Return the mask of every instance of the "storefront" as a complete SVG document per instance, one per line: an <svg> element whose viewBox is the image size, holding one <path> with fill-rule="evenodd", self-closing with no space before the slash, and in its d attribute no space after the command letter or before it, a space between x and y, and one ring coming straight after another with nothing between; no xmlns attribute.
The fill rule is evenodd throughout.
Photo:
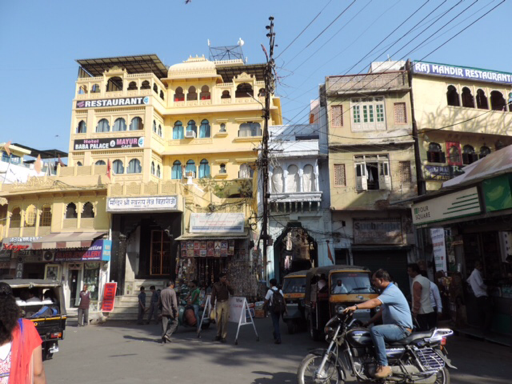
<svg viewBox="0 0 512 384"><path fill-rule="evenodd" d="M90 311L95 312L99 311L104 284L108 281L108 275L112 241L100 239L105 236L106 232L73 232L71 233L56 233L41 237L25 238L6 238L3 244L3 253L10 252L9 274L12 278L35 279L45 279L61 281L64 288L66 300L66 309L77 307L79 294L84 284L87 284L91 293L91 304Z"/></svg>
<svg viewBox="0 0 512 384"><path fill-rule="evenodd" d="M414 224L419 228L429 228L430 238L425 247L432 250L432 262L435 267L436 281L449 298L450 314L455 323L459 326L469 325L478 329L481 321L475 297L466 281L473 270L476 261L482 261L484 268L482 272L493 306L492 332L504 334L512 334L512 267L506 260L512 253L512 174L496 176L490 175L486 177L476 178L473 182L469 181L459 184L451 181L452 189L447 191L442 189L432 196L418 198L412 208Z"/></svg>
<svg viewBox="0 0 512 384"><path fill-rule="evenodd" d="M201 286L210 286L217 281L220 273L227 273L231 284L234 288L237 295L249 296L255 296L257 289L256 269L257 260L253 260L252 253L249 248L249 232L244 226L244 215L236 213L214 213L210 214L192 213L191 218L190 231L177 239L180 243L178 255L176 261L178 279L182 279L186 282L197 280Z"/></svg>

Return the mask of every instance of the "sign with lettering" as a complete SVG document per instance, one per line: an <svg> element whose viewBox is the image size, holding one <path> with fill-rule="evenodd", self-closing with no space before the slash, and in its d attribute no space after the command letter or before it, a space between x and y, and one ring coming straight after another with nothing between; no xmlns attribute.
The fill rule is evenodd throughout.
<svg viewBox="0 0 512 384"><path fill-rule="evenodd" d="M451 179L464 173L463 169L458 166L440 166L424 165L424 174L425 180L433 180L442 181Z"/></svg>
<svg viewBox="0 0 512 384"><path fill-rule="evenodd" d="M447 272L446 254L445 233L444 228L434 228L430 230L431 234L431 238L433 247L433 253L435 265L436 272L443 271Z"/></svg>
<svg viewBox="0 0 512 384"><path fill-rule="evenodd" d="M413 64L412 69L413 73L427 75L449 77L497 83L512 84L512 73L501 72L497 71L450 65L435 63L417 61Z"/></svg>
<svg viewBox="0 0 512 384"><path fill-rule="evenodd" d="M1 250L9 250L14 252L18 252L32 249L32 243L42 238L40 237L7 237L9 238L4 238Z"/></svg>
<svg viewBox="0 0 512 384"><path fill-rule="evenodd" d="M104 295L102 305L102 311L105 312L112 312L114 309L115 299L117 287L117 283L113 282L111 283L106 283L104 287Z"/></svg>
<svg viewBox="0 0 512 384"><path fill-rule="evenodd" d="M244 223L245 219L243 213L192 213L190 221L190 233L244 233Z"/></svg>
<svg viewBox="0 0 512 384"><path fill-rule="evenodd" d="M65 261L67 262L72 261L109 261L111 256L111 250L112 244L111 240L97 240L86 250L60 250L56 251L54 261Z"/></svg>
<svg viewBox="0 0 512 384"><path fill-rule="evenodd" d="M90 108L107 107L119 106L123 106L144 105L149 104L149 97L148 96L144 97L137 97L121 98L109 99L87 100L81 100L76 102L76 109Z"/></svg>
<svg viewBox="0 0 512 384"><path fill-rule="evenodd" d="M126 137L122 138L108 138L86 139L74 140L74 144L73 146L74 150L100 150L122 148L139 148L144 147L144 137Z"/></svg>
<svg viewBox="0 0 512 384"><path fill-rule="evenodd" d="M413 223L416 225L445 221L456 218L475 215L481 213L481 207L476 186L461 191L437 197L421 202L416 203L412 205L412 211Z"/></svg>
<svg viewBox="0 0 512 384"><path fill-rule="evenodd" d="M354 244L402 244L403 242L402 230L400 221L384 220L354 220L353 228L354 240Z"/></svg>
<svg viewBox="0 0 512 384"><path fill-rule="evenodd" d="M107 212L113 213L134 212L157 211L177 211L177 196L151 196L147 197L123 197L107 198Z"/></svg>

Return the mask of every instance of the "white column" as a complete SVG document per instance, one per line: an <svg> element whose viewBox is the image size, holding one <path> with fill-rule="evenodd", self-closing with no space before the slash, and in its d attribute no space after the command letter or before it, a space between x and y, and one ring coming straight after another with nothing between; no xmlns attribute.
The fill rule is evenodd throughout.
<svg viewBox="0 0 512 384"><path fill-rule="evenodd" d="M288 171L287 169L283 169L283 191L284 193L288 192L287 181Z"/></svg>
<svg viewBox="0 0 512 384"><path fill-rule="evenodd" d="M302 192L304 190L303 183L303 175L304 173L302 168L299 168L298 173L299 177L298 190L297 192Z"/></svg>
<svg viewBox="0 0 512 384"><path fill-rule="evenodd" d="M315 163L314 169L315 185L315 189L316 191L320 191L319 184L319 169L318 160L316 160Z"/></svg>

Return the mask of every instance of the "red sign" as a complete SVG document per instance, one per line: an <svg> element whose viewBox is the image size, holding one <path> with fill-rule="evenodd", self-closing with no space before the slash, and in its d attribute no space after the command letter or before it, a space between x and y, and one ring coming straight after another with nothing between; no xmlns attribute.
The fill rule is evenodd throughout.
<svg viewBox="0 0 512 384"><path fill-rule="evenodd" d="M31 246L27 245L8 244L3 244L3 249L8 250L12 250L15 252L17 252L21 250L25 250L29 248Z"/></svg>
<svg viewBox="0 0 512 384"><path fill-rule="evenodd" d="M104 294L102 306L102 311L105 312L112 312L114 309L115 298L117 287L117 283L113 282L115 283L106 283L104 289Z"/></svg>

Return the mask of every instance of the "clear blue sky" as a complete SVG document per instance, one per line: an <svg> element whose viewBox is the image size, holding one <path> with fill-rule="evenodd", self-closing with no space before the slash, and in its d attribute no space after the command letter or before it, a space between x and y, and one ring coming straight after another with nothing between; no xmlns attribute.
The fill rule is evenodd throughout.
<svg viewBox="0 0 512 384"><path fill-rule="evenodd" d="M397 44L387 48L442 2L442 0L358 0L317 39L312 41L354 0L193 0L187 5L184 0L101 0L78 1L70 0L38 0L16 1L0 0L0 142L9 140L41 149L68 150L71 111L78 66L75 60L80 59L156 53L167 66L186 60L191 55L208 55L207 39L211 40L213 46L234 45L240 37L245 41L244 52L250 63L264 62L261 44L268 44L265 27L269 15L275 16L276 56L322 11L320 15L289 49L277 60L280 82L276 91L282 98L284 117L295 123L306 122L307 112L303 110L318 93L317 87L327 75L343 74L424 3L424 7L371 54L349 72L365 71L372 59L401 58L475 0L464 0L449 13L407 46L394 54L444 12L459 2L449 0ZM512 1L507 0L504 4L425 60L512 72L512 54L510 48L510 19L512 15ZM500 1L480 0L415 51L405 57L418 60L437 47Z"/></svg>

